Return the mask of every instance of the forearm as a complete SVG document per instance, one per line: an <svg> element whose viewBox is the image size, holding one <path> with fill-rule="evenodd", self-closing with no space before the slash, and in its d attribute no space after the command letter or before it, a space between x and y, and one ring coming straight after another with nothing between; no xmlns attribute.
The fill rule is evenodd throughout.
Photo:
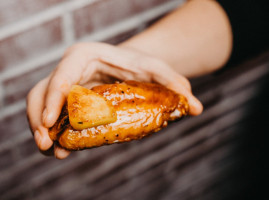
<svg viewBox="0 0 269 200"><path fill-rule="evenodd" d="M212 0L194 0L188 2L180 8L177 9L145 31L119 45L124 47L133 48L160 59L164 61L174 68L178 72L184 76L191 77L211 72L219 68L225 64L229 57L232 49L232 34L230 24L227 15L219 4Z"/></svg>

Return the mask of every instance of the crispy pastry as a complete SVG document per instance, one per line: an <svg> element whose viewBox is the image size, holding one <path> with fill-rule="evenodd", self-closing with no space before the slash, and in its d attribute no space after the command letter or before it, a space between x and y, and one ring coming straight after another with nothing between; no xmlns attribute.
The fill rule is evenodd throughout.
<svg viewBox="0 0 269 200"><path fill-rule="evenodd" d="M74 91L80 88L75 88L71 95L71 91L68 97L67 104L63 108L58 120L53 127L49 130L49 134L53 141L57 141L63 147L69 150L79 150L87 148L97 147L103 145L129 141L142 138L167 126L167 121L172 121L188 114L189 107L185 97L174 92L161 85L150 83L144 83L133 81L126 81L122 83L106 84L94 87L90 90L83 88L81 93ZM82 97L84 92L90 98ZM93 96L98 96L99 100L95 100Z"/></svg>

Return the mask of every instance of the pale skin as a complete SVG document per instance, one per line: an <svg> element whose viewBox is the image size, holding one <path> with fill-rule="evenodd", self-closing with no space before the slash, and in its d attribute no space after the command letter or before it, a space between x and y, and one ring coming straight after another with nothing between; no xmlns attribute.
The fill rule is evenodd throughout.
<svg viewBox="0 0 269 200"><path fill-rule="evenodd" d="M192 95L190 83L186 78L197 76L215 71L224 65L229 58L232 48L232 33L230 24L227 15L218 3L212 0L194 0L188 2L182 7L177 9L145 31L116 46L103 43L84 43L76 44L68 48L59 64L49 76L39 82L29 93L27 99L27 110L30 126L32 131L37 145L41 152L46 153L53 146L53 142L48 135L48 128L52 126L56 121L70 89L73 84L78 84L89 87L98 83L106 83L115 80L133 80L159 83L187 97L190 107L190 114L195 116L201 114L203 107L200 101ZM70 152L54 144L53 150L55 157L59 159L67 158Z"/></svg>

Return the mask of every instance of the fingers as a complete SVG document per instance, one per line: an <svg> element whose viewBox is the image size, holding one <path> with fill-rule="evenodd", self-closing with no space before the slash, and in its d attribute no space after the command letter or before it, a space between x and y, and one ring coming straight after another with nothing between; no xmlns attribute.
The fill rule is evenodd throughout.
<svg viewBox="0 0 269 200"><path fill-rule="evenodd" d="M171 77L173 81L179 82L183 85L188 89L191 90L191 86L187 79L182 76L178 75L171 67L157 59L145 55L139 52L131 51L129 49L116 47L104 44L94 44L98 47L95 48L99 61L104 62L102 63L108 64L114 68L111 73L107 67L106 73L111 74L114 72L114 76L117 76L123 80L123 76L126 80L126 74L130 73L139 75L143 77L142 79L148 80L150 75L161 84L166 83L168 80L170 83ZM119 74L115 73L118 67Z"/></svg>
<svg viewBox="0 0 269 200"><path fill-rule="evenodd" d="M37 145L40 150L45 151L49 149L52 146L53 142L50 138L48 134L48 129L43 126L42 123L42 117L41 117L44 105L44 100L47 86L49 79L47 78L39 82L30 92L27 98L27 112L28 118L32 132L34 135L35 140Z"/></svg>
<svg viewBox="0 0 269 200"><path fill-rule="evenodd" d="M95 69L93 68L88 69L86 60L87 58L75 52L74 54L70 53L69 52L68 57L64 58L59 64L56 70L49 83L48 89L45 102L45 108L43 112L43 123L46 127L50 127L54 125L60 114L62 108L65 102L67 96L70 90L72 85L80 83L87 82L83 79L90 79L91 75L95 73Z"/></svg>
<svg viewBox="0 0 269 200"><path fill-rule="evenodd" d="M157 82L158 82L175 91L180 94L181 94L187 98L190 108L190 115L198 115L202 113L203 109L203 107L200 101L192 94L191 90L191 86L188 80L184 77L180 75L164 63L156 61L154 67L155 68L151 68L147 69L150 70L152 74L152 79Z"/></svg>
<svg viewBox="0 0 269 200"><path fill-rule="evenodd" d="M101 75L105 76L109 76L117 79L118 80L137 80L146 82L150 82L151 81L149 76L141 71L139 72L141 73L133 73L129 71L124 70L109 64L110 63L105 64L101 62L99 62L97 63L98 67L98 71Z"/></svg>
<svg viewBox="0 0 269 200"><path fill-rule="evenodd" d="M131 51L127 49L123 49L103 44L97 44L96 51L99 56L99 60L104 63L108 64L116 68L118 67L119 73L115 73L117 69L113 69L111 72L109 69L103 70L108 74L114 73L121 79L128 78L128 74L133 74L140 75L139 80L148 80L148 77L161 84L185 96L188 100L190 107L190 115L198 115L202 113L203 107L200 101L196 98L195 98L191 92L191 87L189 81L184 77L175 72L171 67L157 59L144 55L138 52ZM100 52L99 48L103 50Z"/></svg>
<svg viewBox="0 0 269 200"><path fill-rule="evenodd" d="M27 98L27 112L28 118L33 135L34 133L34 138L37 145L40 150L41 153L45 155L53 155L53 151L56 158L61 159L63 159L67 157L70 153L70 152L57 146L53 146L53 142L50 138L48 132L48 128L44 127L42 123L42 114L45 102L46 91L48 86L49 80L49 76L48 78L44 79L37 84L30 92Z"/></svg>
<svg viewBox="0 0 269 200"><path fill-rule="evenodd" d="M48 129L42 126L39 126L35 132L34 133L34 138L36 142L37 145L41 151L45 151L49 149L52 146L53 142L50 138L48 133Z"/></svg>
<svg viewBox="0 0 269 200"><path fill-rule="evenodd" d="M27 102L28 106L27 111L30 124L37 145L41 151L54 150L54 154L56 158L61 159L65 158L71 153L55 144L52 148L53 142L48 135L48 128L53 126L59 116L72 85L77 84L85 84L92 80L96 71L101 76L108 75L122 80L131 79L142 81L155 81L185 96L188 100L190 107L190 115L197 115L202 112L203 107L199 100L195 98L191 92L190 84L188 80L177 73L167 65L156 59L144 55L138 52L135 52L104 44L94 44L86 45L79 45L75 48L69 49L64 57L57 67L53 74L49 77L39 82L30 92Z"/></svg>
<svg viewBox="0 0 269 200"><path fill-rule="evenodd" d="M55 144L54 147L54 154L57 159L63 159L67 157L68 157L71 152L67 150L62 148Z"/></svg>
<svg viewBox="0 0 269 200"><path fill-rule="evenodd" d="M67 95L70 90L72 85L77 83L83 84L87 83L91 79L93 75L97 70L97 66L95 61L101 60L115 66L120 66L127 71L132 71L132 73L135 69L137 73L142 71L135 68L128 67L124 68L123 66L129 66L127 60L134 55L125 52L117 48L110 45L95 43L91 44L79 44L75 45L67 50L65 56L59 64L49 83L47 94L45 102L45 108L43 112L43 124L48 128L52 126L56 121L59 116ZM133 58L130 60L134 60Z"/></svg>
<svg viewBox="0 0 269 200"><path fill-rule="evenodd" d="M203 110L203 106L201 102L192 94L190 86L188 86L189 84L184 83L186 82L184 77L176 76L169 76L168 75L169 79L165 78L167 79L162 78L161 80L162 80L161 82L167 81L164 85L170 89L180 94L181 94L187 98L189 106L190 106L189 114L195 116L201 114Z"/></svg>
<svg viewBox="0 0 269 200"><path fill-rule="evenodd" d="M42 80L29 92L29 93L27 97L27 114L31 129L33 133L37 128L38 126L42 124L42 115L44 104L45 95L49 79L47 78Z"/></svg>
<svg viewBox="0 0 269 200"><path fill-rule="evenodd" d="M195 116L201 114L203 110L203 107L200 101L194 96L193 95L190 90L189 90L185 87L179 82L171 81L172 82L168 83L167 87L172 90L180 94L181 94L187 98L190 108L190 115L194 115Z"/></svg>
<svg viewBox="0 0 269 200"><path fill-rule="evenodd" d="M46 106L43 112L43 119L42 119L44 126L48 128L53 126L57 119L60 114L60 113L65 101L65 92L55 88L53 90L50 86L50 88L48 91L48 95L46 99Z"/></svg>

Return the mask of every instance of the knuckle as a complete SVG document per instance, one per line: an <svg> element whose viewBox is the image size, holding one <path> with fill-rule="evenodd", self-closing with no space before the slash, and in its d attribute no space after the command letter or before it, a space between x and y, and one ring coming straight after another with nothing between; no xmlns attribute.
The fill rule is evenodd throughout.
<svg viewBox="0 0 269 200"><path fill-rule="evenodd" d="M86 47L87 46L86 43L82 43L81 41L81 43L77 43L67 48L64 54L64 56L66 56L78 51L83 51Z"/></svg>
<svg viewBox="0 0 269 200"><path fill-rule="evenodd" d="M68 48L67 48L66 52L68 53L76 51L84 51L89 49L93 46L99 45L101 43L97 42L80 42L73 44L73 45Z"/></svg>

